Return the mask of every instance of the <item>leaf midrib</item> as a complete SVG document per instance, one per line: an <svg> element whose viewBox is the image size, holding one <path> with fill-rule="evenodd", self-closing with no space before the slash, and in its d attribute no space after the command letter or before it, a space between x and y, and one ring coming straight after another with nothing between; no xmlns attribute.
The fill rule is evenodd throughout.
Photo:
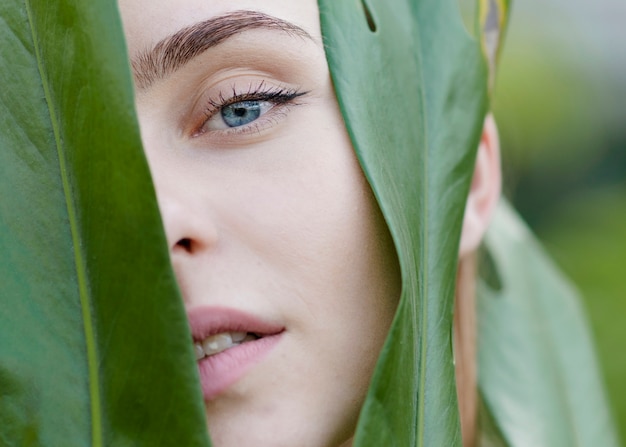
<svg viewBox="0 0 626 447"><path fill-rule="evenodd" d="M78 221L75 207L73 202L63 146L61 142L59 122L53 104L52 97L38 43L37 33L35 28L30 0L25 0L25 4L35 52L35 56L43 88L55 141L59 163L59 167L70 227L78 285L78 289L82 314L86 346L91 416L92 440L92 446L97 447L103 446L98 363L95 340L95 333L92 321L92 315L87 284L87 278L84 259L80 247Z"/></svg>
<svg viewBox="0 0 626 447"><path fill-rule="evenodd" d="M427 216L423 221L422 229L421 248L420 252L424 275L420 285L422 298L420 301L422 318L421 319L419 343L420 354L418 371L420 372L419 389L416 397L418 410L416 416L419 433L417 440L418 447L424 447L425 443L425 400L428 334L428 291L429 277L428 273L429 241L429 220L428 216L429 204L429 161L430 143L428 131L427 108L424 89L421 87L419 98L421 104L420 108L422 112L424 145L423 150L424 157L422 165L423 195L423 208ZM419 48L415 57L420 80L423 86L425 77L422 63L423 57L422 39L418 35ZM415 33L419 34L419 28Z"/></svg>

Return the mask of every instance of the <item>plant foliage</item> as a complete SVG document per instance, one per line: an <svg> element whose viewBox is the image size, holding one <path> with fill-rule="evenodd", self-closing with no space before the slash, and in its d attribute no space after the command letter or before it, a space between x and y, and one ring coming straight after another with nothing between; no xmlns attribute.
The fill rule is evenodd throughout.
<svg viewBox="0 0 626 447"><path fill-rule="evenodd" d="M169 445L208 446L202 402L186 318L169 263L153 187L141 147L133 105L132 83L118 14L113 2L102 0L50 2L39 0L7 0L0 4L0 246L0 421L0 444L10 446L115 445ZM482 0L477 28L496 39L473 40L465 31L454 0L319 0L322 29L337 96L356 151L394 238L402 270L403 291L396 318L384 347L357 427L356 446L461 446L454 375L451 333L455 275L462 215L483 120L488 107L489 86L507 14L508 0ZM512 446L616 445L595 369L583 366L594 362L579 308L569 296L570 289L553 280L550 266L525 237L510 245L521 228L506 209L488 239L488 249L497 266L501 289L483 284L481 303L481 391L501 440ZM525 386L512 395L512 383ZM511 258L512 251L529 257ZM529 285L539 277L539 289Z"/></svg>
<svg viewBox="0 0 626 447"><path fill-rule="evenodd" d="M51 2L39 0L8 0L0 3L0 220L0 294L0 446L129 445L207 445L204 416L186 319L171 270L150 177L142 152L134 112L132 86L123 37L115 2L102 0Z"/></svg>
<svg viewBox="0 0 626 447"><path fill-rule="evenodd" d="M449 0L395 1L330 1L319 1L328 59L338 98L353 144L392 233L401 265L403 292L396 317L381 355L359 423L356 440L356 446L461 446L455 385L451 333L458 248L462 216L483 121L487 110L487 70L480 43L469 36L463 26L456 2Z"/></svg>
<svg viewBox="0 0 626 447"><path fill-rule="evenodd" d="M490 267L485 268L485 280L481 282L479 294L479 382L484 401L507 445L516 447L535 446L557 447L590 446L617 447L619 443L606 400L586 320L576 292L545 255L529 231L510 207L502 203L486 239L486 246Z"/></svg>
<svg viewBox="0 0 626 447"><path fill-rule="evenodd" d="M460 227L474 159L508 15L508 0L480 0L477 24L479 40L473 40L464 32L454 0L395 1L359 0L319 1L327 54L339 102L356 151L392 233L402 268L403 292L398 312L381 356L359 423L356 446L461 446L455 389L452 344L452 309ZM617 446L617 441L604 397L586 324L573 290L546 259L516 215L503 203L487 239L487 251L493 259L500 289L492 289L482 282L479 315L480 326L479 351L480 388L484 401L483 445L536 446Z"/></svg>

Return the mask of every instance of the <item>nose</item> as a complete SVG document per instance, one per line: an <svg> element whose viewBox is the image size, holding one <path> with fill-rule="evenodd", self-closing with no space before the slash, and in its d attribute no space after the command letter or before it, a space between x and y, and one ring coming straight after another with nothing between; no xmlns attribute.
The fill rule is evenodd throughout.
<svg viewBox="0 0 626 447"><path fill-rule="evenodd" d="M184 155L189 153L168 124L163 124L155 108L138 107L138 112L142 141L152 178L168 246L171 264L173 268L183 301L187 305L197 302L204 294L203 282L206 275L207 258L215 251L214 247L218 244L220 224L218 218L223 215L216 206L221 196L215 182L205 166L198 163L196 158Z"/></svg>
<svg viewBox="0 0 626 447"><path fill-rule="evenodd" d="M187 190L182 186L176 189L176 183L157 187L157 196L170 253L174 262L178 258L183 257L196 256L210 249L218 242L218 234L214 217L208 203L202 200L202 194L195 194L193 190ZM184 184L184 179L179 180Z"/></svg>
<svg viewBox="0 0 626 447"><path fill-rule="evenodd" d="M157 175L155 182L157 197L169 250L170 260L181 293L181 297L186 306L197 302L203 294L198 286L206 276L206 267L212 264L207 261L218 242L218 228L216 224L214 211L206 197L199 193L198 187L192 189L193 184L188 177L166 176L169 180L164 182L165 178Z"/></svg>
<svg viewBox="0 0 626 447"><path fill-rule="evenodd" d="M153 109L142 107L139 100L138 107L138 115L140 123L141 136L153 181L171 258L175 268L179 260L199 254L216 244L218 235L206 182L201 182L199 178L191 173L192 168L186 158L178 156L179 143L177 139L172 137L169 126L160 126Z"/></svg>

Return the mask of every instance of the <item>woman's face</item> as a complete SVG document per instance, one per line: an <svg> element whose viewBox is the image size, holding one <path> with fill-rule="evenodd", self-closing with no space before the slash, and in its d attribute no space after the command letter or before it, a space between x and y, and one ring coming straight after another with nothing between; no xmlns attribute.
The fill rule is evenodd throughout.
<svg viewBox="0 0 626 447"><path fill-rule="evenodd" d="M216 446L337 446L351 438L373 368L393 316L400 292L397 258L385 224L357 162L334 96L321 40L316 0L119 0L136 81L136 102L144 145L154 179L174 267L191 323L211 436Z"/></svg>

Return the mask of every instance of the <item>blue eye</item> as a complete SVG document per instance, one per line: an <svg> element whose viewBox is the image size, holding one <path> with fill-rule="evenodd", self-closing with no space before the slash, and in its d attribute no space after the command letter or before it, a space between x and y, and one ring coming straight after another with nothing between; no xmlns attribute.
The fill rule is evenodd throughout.
<svg viewBox="0 0 626 447"><path fill-rule="evenodd" d="M242 128L256 121L273 108L275 104L267 100L255 99L245 99L247 100L238 101L228 105L218 106L218 110L208 119L204 126L207 131L218 130L225 130L235 128Z"/></svg>
<svg viewBox="0 0 626 447"><path fill-rule="evenodd" d="M237 94L233 87L233 97L226 99L220 94L217 100L209 100L209 106L205 114L207 118L195 134L196 137L207 132L219 131L236 130L238 134L249 132L259 132L272 124L272 119L262 119L275 108L281 108L294 103L295 99L305 94L296 90L276 89L264 89L263 85L256 91L251 90L243 94ZM277 115L273 115L275 120Z"/></svg>
<svg viewBox="0 0 626 447"><path fill-rule="evenodd" d="M223 121L228 127L239 127L251 123L260 117L263 111L260 101L256 100L248 100L235 103L222 108L220 114Z"/></svg>

